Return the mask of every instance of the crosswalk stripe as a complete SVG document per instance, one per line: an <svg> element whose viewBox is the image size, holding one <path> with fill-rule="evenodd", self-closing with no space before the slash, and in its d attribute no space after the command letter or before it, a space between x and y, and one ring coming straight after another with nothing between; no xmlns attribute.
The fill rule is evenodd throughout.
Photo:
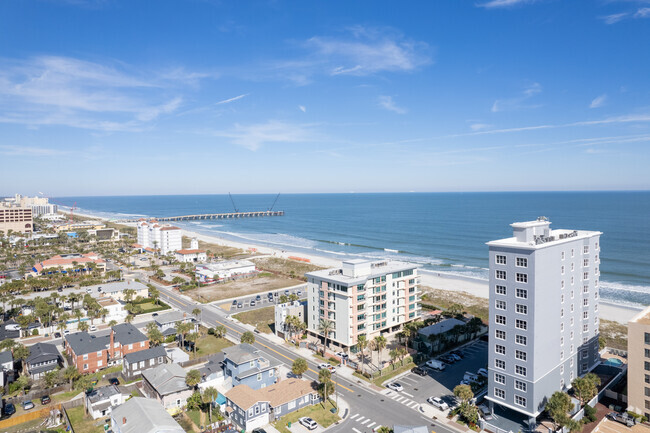
<svg viewBox="0 0 650 433"><path fill-rule="evenodd" d="M367 424L370 420L371 419L366 419L365 421L360 424L364 425Z"/></svg>
<svg viewBox="0 0 650 433"><path fill-rule="evenodd" d="M359 416L361 414L356 413L358 414L355 414L349 418L353 420Z"/></svg>
<svg viewBox="0 0 650 433"><path fill-rule="evenodd" d="M352 430L356 433L362 433L361 431L353 427Z"/></svg>
<svg viewBox="0 0 650 433"><path fill-rule="evenodd" d="M375 422L373 422L369 424L365 427L371 428L377 423Z"/></svg>
<svg viewBox="0 0 650 433"><path fill-rule="evenodd" d="M367 418L366 417L361 417L355 421L359 422L363 422L361 421Z"/></svg>
<svg viewBox="0 0 650 433"><path fill-rule="evenodd" d="M392 396L391 399L395 400L396 399L400 397L400 395L398 394L396 394Z"/></svg>
<svg viewBox="0 0 650 433"><path fill-rule="evenodd" d="M400 402L404 400L406 398L404 397L400 397L394 401L399 402Z"/></svg>
<svg viewBox="0 0 650 433"><path fill-rule="evenodd" d="M413 406L417 406L418 403L414 401L415 402L413 402L408 405L406 405L410 408L415 407Z"/></svg>

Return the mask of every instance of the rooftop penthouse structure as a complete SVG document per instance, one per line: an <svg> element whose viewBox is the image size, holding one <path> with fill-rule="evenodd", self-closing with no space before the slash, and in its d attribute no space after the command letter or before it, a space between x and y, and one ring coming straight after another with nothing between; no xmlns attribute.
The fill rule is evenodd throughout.
<svg viewBox="0 0 650 433"><path fill-rule="evenodd" d="M342 267L311 272L305 274L308 279L308 309L307 314L308 332L323 337L319 329L322 321L328 320L334 323L328 337L329 341L341 347L355 346L359 335L367 335L368 339L380 334L398 331L406 323L420 318L420 291L416 265L397 261L373 261L359 259L342 262Z"/></svg>
<svg viewBox="0 0 650 433"><path fill-rule="evenodd" d="M598 350L599 322L598 314L600 250L599 239L601 232L577 230L551 230L549 221L543 216L534 221L512 223L513 236L489 242L489 324L490 328L488 394L486 398L493 404L502 405L528 416L533 427L536 418L544 409L544 405L553 392L566 389L576 377L584 375L594 367L599 358Z"/></svg>

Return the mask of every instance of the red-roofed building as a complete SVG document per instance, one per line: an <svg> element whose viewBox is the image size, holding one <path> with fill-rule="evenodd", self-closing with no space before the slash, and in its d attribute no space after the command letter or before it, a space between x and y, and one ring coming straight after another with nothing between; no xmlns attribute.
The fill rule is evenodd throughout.
<svg viewBox="0 0 650 433"><path fill-rule="evenodd" d="M203 262L207 261L207 255L205 250L197 249L182 249L175 252L175 256L178 261L183 262L191 262L189 263Z"/></svg>
<svg viewBox="0 0 650 433"><path fill-rule="evenodd" d="M64 273L73 272L90 272L93 268L103 273L106 271L106 262L95 253L80 254L76 253L69 254L57 255L36 264L27 275L35 276L43 274L55 273L60 272Z"/></svg>

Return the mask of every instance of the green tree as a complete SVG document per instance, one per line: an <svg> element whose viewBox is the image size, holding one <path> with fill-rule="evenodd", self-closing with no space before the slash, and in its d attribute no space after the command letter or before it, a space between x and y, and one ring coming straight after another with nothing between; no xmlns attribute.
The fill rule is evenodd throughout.
<svg viewBox="0 0 650 433"><path fill-rule="evenodd" d="M391 349L389 353L390 363L394 370L395 366L394 364L399 357L399 353L397 349Z"/></svg>
<svg viewBox="0 0 650 433"><path fill-rule="evenodd" d="M44 380L46 385L48 388L52 388L57 384L59 377L59 371L57 370L51 370L53 371L46 372L44 376Z"/></svg>
<svg viewBox="0 0 650 433"><path fill-rule="evenodd" d="M225 337L227 332L227 328L225 326L221 325L214 327L214 336L218 338L223 338Z"/></svg>
<svg viewBox="0 0 650 433"><path fill-rule="evenodd" d="M582 405L586 404L589 401L598 393L598 387L601 383L600 377L593 373L588 373L583 377L579 377L573 380L572 384L577 396L581 402Z"/></svg>
<svg viewBox="0 0 650 433"><path fill-rule="evenodd" d="M80 375L76 367L72 365L71 365L64 370L63 376L67 381L68 379L70 387L72 387L74 381L78 379Z"/></svg>
<svg viewBox="0 0 650 433"><path fill-rule="evenodd" d="M197 307L192 310L192 314L199 322L200 324L201 320L200 318L202 314L202 310L199 308Z"/></svg>
<svg viewBox="0 0 650 433"><path fill-rule="evenodd" d="M153 302L157 305L159 304L160 291L158 289L151 285L149 285L149 297L152 298Z"/></svg>
<svg viewBox="0 0 650 433"><path fill-rule="evenodd" d="M78 330L84 332L88 331L89 327L87 321L83 321L78 324Z"/></svg>
<svg viewBox="0 0 650 433"><path fill-rule="evenodd" d="M321 319L319 323L318 330L324 338L323 350L322 351L323 356L325 356L326 349L328 345L328 341L330 333L334 327L334 322L327 319Z"/></svg>
<svg viewBox="0 0 650 433"><path fill-rule="evenodd" d="M161 344L164 340L164 336L158 328L155 322L149 322L146 327L146 334L150 341L153 346L157 346Z"/></svg>
<svg viewBox="0 0 650 433"><path fill-rule="evenodd" d="M199 338L199 334L196 332L191 332L186 335L185 339L190 342L192 343L193 351L193 352L196 357L196 348L197 344L196 344Z"/></svg>
<svg viewBox="0 0 650 433"><path fill-rule="evenodd" d="M29 384L30 378L26 375L21 375L15 381L16 385L20 388L24 395L25 389Z"/></svg>
<svg viewBox="0 0 650 433"><path fill-rule="evenodd" d="M560 391L555 391L546 404L545 409L553 421L554 426L554 430L558 430L561 426L565 426L570 419L567 414L573 406L569 395Z"/></svg>
<svg viewBox="0 0 650 433"><path fill-rule="evenodd" d="M209 416L210 424L212 424L212 411L213 403L217 398L219 394L217 390L213 387L208 387L203 390L202 399L203 403L208 405L209 411Z"/></svg>
<svg viewBox="0 0 650 433"><path fill-rule="evenodd" d="M187 372L186 376L185 381L187 385L193 388L197 386L201 381L201 374L199 370L193 369L188 372Z"/></svg>
<svg viewBox="0 0 650 433"><path fill-rule="evenodd" d="M329 369L324 368L319 371L318 379L319 381L319 389L323 398L323 400L326 404L332 388L331 373Z"/></svg>
<svg viewBox="0 0 650 433"><path fill-rule="evenodd" d="M458 385L454 388L453 392L456 397L462 402L460 403L468 403L474 396L474 395L470 386L468 385Z"/></svg>
<svg viewBox="0 0 650 433"><path fill-rule="evenodd" d="M181 337L181 346L184 350L185 346L185 337L192 327L193 326L189 323L188 323L180 321L176 322L176 328L177 332Z"/></svg>
<svg viewBox="0 0 650 433"><path fill-rule="evenodd" d="M197 390L187 399L186 404L186 408L189 410L195 409L199 409L203 403L203 400L201 395L199 391Z"/></svg>
<svg viewBox="0 0 650 433"><path fill-rule="evenodd" d="M361 366L360 370L363 372L364 368L365 356L365 349L366 349L368 345L367 336L364 334L357 336L357 344L356 344L360 354L361 358Z"/></svg>
<svg viewBox="0 0 650 433"><path fill-rule="evenodd" d="M75 389L82 390L87 390L91 388L93 379L90 375L80 375L77 379L74 384Z"/></svg>
<svg viewBox="0 0 650 433"><path fill-rule="evenodd" d="M250 331L245 331L241 336L240 342L243 343L254 344L255 342L255 335Z"/></svg>
<svg viewBox="0 0 650 433"><path fill-rule="evenodd" d="M128 303L130 303L133 299L134 295L135 297L136 291L133 289L125 289L123 292L125 302Z"/></svg>
<svg viewBox="0 0 650 433"><path fill-rule="evenodd" d="M375 349L378 353L378 365L381 371L381 351L385 348L387 344L387 340L384 336L378 335L380 336L376 336L373 340Z"/></svg>
<svg viewBox="0 0 650 433"><path fill-rule="evenodd" d="M28 348L21 344L16 344L13 348L13 356L14 360L20 360L23 367L23 371L27 370L26 369L26 365L25 361L28 356L30 355L30 351Z"/></svg>
<svg viewBox="0 0 650 433"><path fill-rule="evenodd" d="M303 358L299 358L295 359L292 365L292 373L297 376L300 377L308 370L308 366L307 361Z"/></svg>
<svg viewBox="0 0 650 433"><path fill-rule="evenodd" d="M108 326L111 328L117 325L119 323L114 319L110 321L109 320Z"/></svg>

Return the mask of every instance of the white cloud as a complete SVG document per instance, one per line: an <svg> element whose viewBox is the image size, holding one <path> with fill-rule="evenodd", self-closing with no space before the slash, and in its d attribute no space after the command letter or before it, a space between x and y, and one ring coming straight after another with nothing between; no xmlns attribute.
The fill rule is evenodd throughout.
<svg viewBox="0 0 650 433"><path fill-rule="evenodd" d="M210 134L216 136L230 138L232 143L242 146L253 151L257 150L263 145L273 143L302 143L309 142L314 140L314 134L310 125L296 125L274 120L264 123L248 125L235 124L233 129L229 131L221 131L211 132Z"/></svg>
<svg viewBox="0 0 650 433"><path fill-rule="evenodd" d="M69 153L68 152L55 149L44 148L38 147L24 146L14 145L0 145L0 154L7 156L29 156L31 157L48 156L48 157L53 156L65 155Z"/></svg>
<svg viewBox="0 0 650 433"><path fill-rule="evenodd" d="M502 8L513 7L513 6L525 4L532 3L536 0L492 0L484 3L477 4L478 7L489 8L487 9Z"/></svg>
<svg viewBox="0 0 650 433"><path fill-rule="evenodd" d="M397 106L392 97L383 95L378 97L379 106L387 110L392 111L399 114L404 114L408 111L401 107Z"/></svg>
<svg viewBox="0 0 650 433"><path fill-rule="evenodd" d="M307 109L306 108L304 105L298 105L298 109L304 113L304 111L305 113Z"/></svg>
<svg viewBox="0 0 650 433"><path fill-rule="evenodd" d="M603 94L593 99L590 105L590 108L597 108L601 107L605 105L607 99L607 95Z"/></svg>
<svg viewBox="0 0 650 433"><path fill-rule="evenodd" d="M238 95L238 96L223 100L216 103L215 105L219 105L226 104L239 100L249 95L250 94L241 94L243 95Z"/></svg>
<svg viewBox="0 0 650 433"><path fill-rule="evenodd" d="M628 16L629 14L625 12L621 13L613 14L601 17L601 18L605 23L609 25L614 24L622 20Z"/></svg>
<svg viewBox="0 0 650 433"><path fill-rule="evenodd" d="M637 11L634 15L635 18L649 18L650 16L650 7L644 7L646 8L641 8L637 10Z"/></svg>
<svg viewBox="0 0 650 433"><path fill-rule="evenodd" d="M470 124L470 129L472 129L474 131L478 131L486 129L491 127L492 125L487 124L483 123L472 123L474 124Z"/></svg>
<svg viewBox="0 0 650 433"><path fill-rule="evenodd" d="M509 111L537 107L538 105L527 104L526 101L542 92L542 87L540 84L535 82L528 86L522 91L521 95L512 98L496 99L491 108L491 112Z"/></svg>

